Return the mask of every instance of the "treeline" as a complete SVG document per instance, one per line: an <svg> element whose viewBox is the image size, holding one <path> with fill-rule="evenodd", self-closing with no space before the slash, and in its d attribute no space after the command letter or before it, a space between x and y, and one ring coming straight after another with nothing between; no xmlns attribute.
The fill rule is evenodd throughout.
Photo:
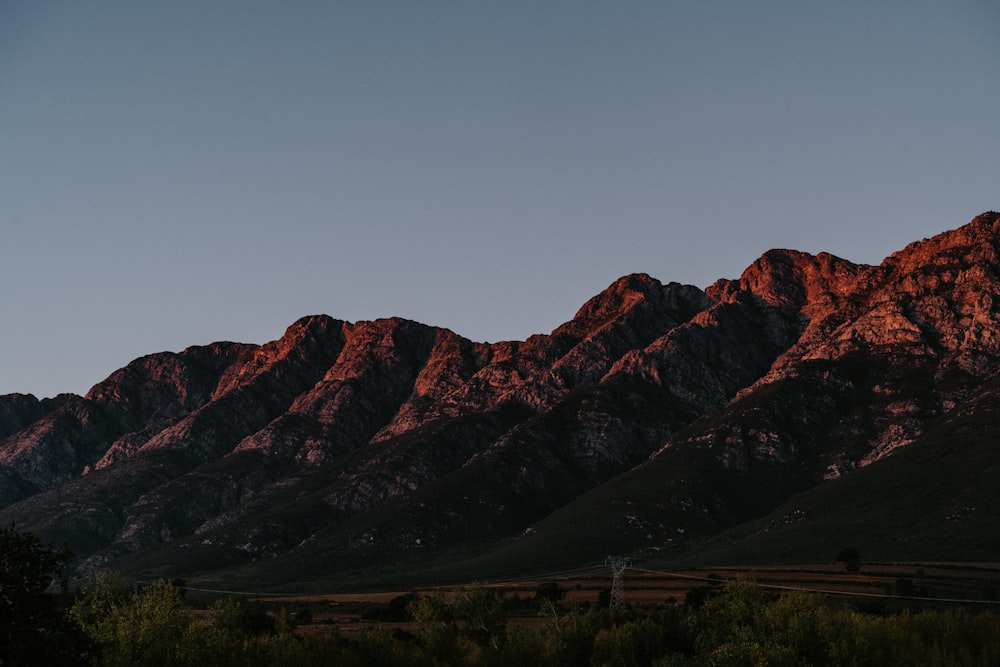
<svg viewBox="0 0 1000 667"><path fill-rule="evenodd" d="M818 596L794 591L775 596L749 580L730 583L708 598L690 598L686 603L615 610L593 605L586 609L562 605L558 588L540 589L536 600L545 620L534 628L508 622L511 599L497 590L474 585L451 594L409 595L386 608L397 618L407 618L406 630L369 631L348 639L333 626L305 632L295 627L296 618L283 610L272 613L243 599L222 599L206 610L192 608L176 584L162 580L136 591L123 576L101 572L80 591L45 592L64 555L47 550L29 537L18 537L20 560L7 558L2 547L14 531L0 535L0 665L186 666L415 666L571 665L728 666L935 666L1000 664L1000 614L963 610L914 610L888 615L863 612ZM24 563L39 558L43 563L27 578Z"/></svg>

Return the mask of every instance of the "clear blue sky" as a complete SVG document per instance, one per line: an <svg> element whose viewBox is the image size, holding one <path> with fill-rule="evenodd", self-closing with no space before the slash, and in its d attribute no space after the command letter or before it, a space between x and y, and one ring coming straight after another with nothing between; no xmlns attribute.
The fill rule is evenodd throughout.
<svg viewBox="0 0 1000 667"><path fill-rule="evenodd" d="M80 393L139 355L224 340L265 343L302 315L322 312L351 321L396 315L446 327L475 340L519 339L552 329L617 277L634 271L703 287L720 277L734 277L769 247L828 252L871 264L912 241L959 225L1000 203L1000 6L995 1L803 2L668 0L652 2L376 2L171 2L4 0L0 10L0 393Z"/></svg>

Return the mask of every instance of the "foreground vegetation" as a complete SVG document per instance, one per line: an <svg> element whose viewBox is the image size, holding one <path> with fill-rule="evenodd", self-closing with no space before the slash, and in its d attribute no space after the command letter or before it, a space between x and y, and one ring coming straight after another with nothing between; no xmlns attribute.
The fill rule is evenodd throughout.
<svg viewBox="0 0 1000 667"><path fill-rule="evenodd" d="M390 602L382 612L385 621L399 621L397 629L371 630L349 639L334 626L305 631L287 611L267 612L261 605L241 599L221 599L206 609L196 609L184 599L183 588L162 580L136 591L123 576L101 572L76 594L45 592L66 556L43 547L32 537L4 530L0 539L0 665L190 666L429 665L536 665L775 666L1000 665L1000 615L963 610L913 610L887 615L863 612L814 595L791 591L776 597L748 579L730 583L711 596L692 596L685 603L617 610L599 606L565 608L558 586L540 587L531 605L545 620L532 626L508 621L513 608L525 606L495 590L479 586L466 587L451 594L409 595Z"/></svg>

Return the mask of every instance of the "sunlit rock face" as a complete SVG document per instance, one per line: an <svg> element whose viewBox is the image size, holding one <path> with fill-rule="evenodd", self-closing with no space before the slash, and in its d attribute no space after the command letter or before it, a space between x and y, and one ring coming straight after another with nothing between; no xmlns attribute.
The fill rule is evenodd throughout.
<svg viewBox="0 0 1000 667"><path fill-rule="evenodd" d="M841 436L847 445L827 471L834 476L844 469L868 464L918 436L926 419L943 413L975 392L979 381L997 372L1000 355L1000 322L992 305L1000 292L1000 263L998 259L998 217L991 213L977 217L968 226L910 245L875 267L858 267L846 263L825 261L825 270L816 271L814 262L800 259L797 264L809 265L810 287L801 311L806 317L802 334L762 378L739 394L744 397L769 386L809 378L816 384L811 391L828 397L850 393L853 400L864 399L864 413L836 414L845 424L857 420ZM747 284L747 276L760 262L743 276L740 284Z"/></svg>
<svg viewBox="0 0 1000 667"><path fill-rule="evenodd" d="M912 244L876 266L857 265L831 255L772 249L734 279L719 280L705 291L635 273L617 280L551 333L521 341L473 342L447 330L397 318L352 324L321 315L301 318L278 340L263 346L221 343L140 358L80 395L42 401L23 395L0 396L0 519L67 543L91 564L122 563L138 569L157 559L182 574L299 557L318 573L465 545L492 543L577 517L622 537L623 547L664 545L738 524L768 511L789 497L882 462L921 439L929 426L981 399L981 385L998 371L1000 331L994 303L1000 293L1000 215L987 212L960 229ZM629 509L608 513L607 493Z"/></svg>

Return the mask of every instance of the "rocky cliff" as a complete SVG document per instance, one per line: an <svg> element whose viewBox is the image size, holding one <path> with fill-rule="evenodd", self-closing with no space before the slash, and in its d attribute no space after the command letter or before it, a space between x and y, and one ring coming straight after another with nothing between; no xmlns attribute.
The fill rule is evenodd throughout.
<svg viewBox="0 0 1000 667"><path fill-rule="evenodd" d="M720 280L705 291L636 274L620 278L549 335L492 344L471 342L450 331L399 319L349 323L322 316L301 318L279 340L262 346L222 343L141 357L80 396L41 401L22 395L0 396L0 519L72 547L83 567L111 564L138 572L190 575L239 570L278 580L283 572L318 578L366 565L385 567L488 544L499 561L597 557L606 548L637 553L688 553L699 540L762 519L802 494L889 476L900 451L964 446L940 436L942 422L984 417L1000 359L1000 321L994 303L1000 294L1000 213L985 213L959 229L912 244L873 267L822 254L770 250L734 280ZM976 448L982 467L993 466L994 450ZM941 484L957 484L946 465L939 469ZM869 503L879 503L883 489L869 488ZM908 542L885 540L886 554Z"/></svg>

